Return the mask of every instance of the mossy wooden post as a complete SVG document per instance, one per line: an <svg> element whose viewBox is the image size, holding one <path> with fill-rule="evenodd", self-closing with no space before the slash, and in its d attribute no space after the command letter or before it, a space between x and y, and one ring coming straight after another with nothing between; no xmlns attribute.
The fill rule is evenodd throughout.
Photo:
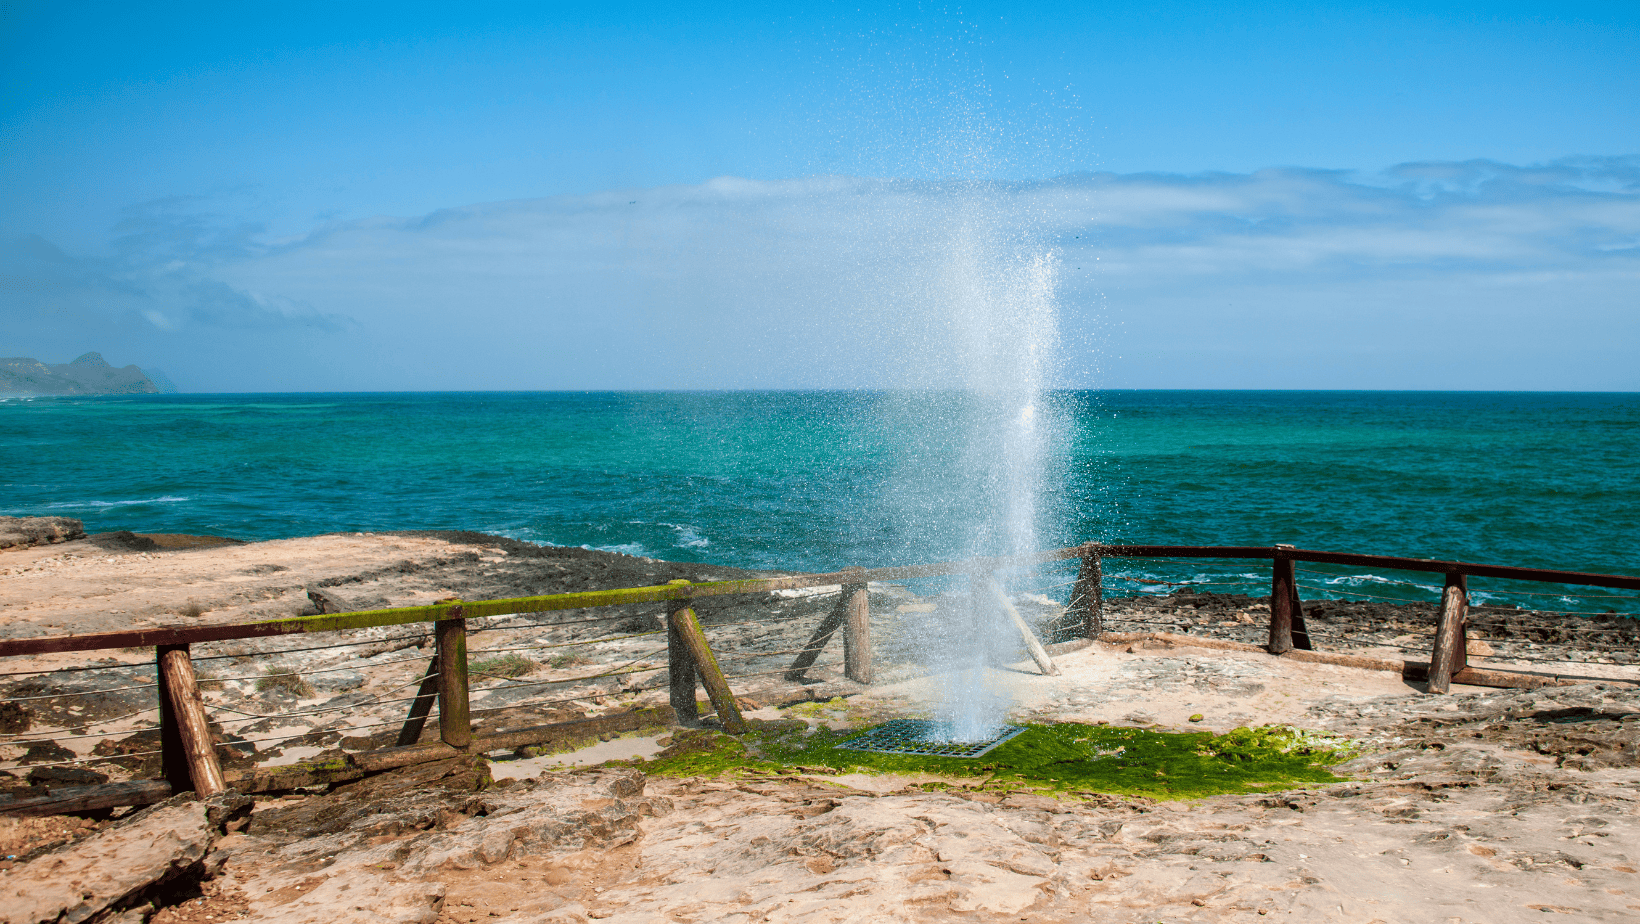
<svg viewBox="0 0 1640 924"><path fill-rule="evenodd" d="M180 764L186 767L189 787L202 798L226 791L226 787L192 664L188 645L160 646L158 653L158 670L163 702L174 729L178 753L167 752L163 755L168 777L172 776L172 766Z"/></svg>
<svg viewBox="0 0 1640 924"><path fill-rule="evenodd" d="M429 662L415 698L412 702L405 722L396 740L395 746L402 747L419 743L426 721L439 690L439 659L436 653Z"/></svg>
<svg viewBox="0 0 1640 924"><path fill-rule="evenodd" d="M1273 558L1269 637L1267 648L1273 654L1280 655L1294 649L1294 602L1296 598L1296 585L1293 559L1282 551L1292 547L1277 545Z"/></svg>
<svg viewBox="0 0 1640 924"><path fill-rule="evenodd" d="M874 679L872 642L871 638L868 585L864 581L842 584L840 604L844 611L843 626L844 630L845 676L859 683L870 684Z"/></svg>
<svg viewBox="0 0 1640 924"><path fill-rule="evenodd" d="M1102 611L1102 560L1096 546L1089 545L1081 558L1079 571L1066 610L1066 615L1074 625L1078 620L1081 624L1080 633L1083 638L1095 640L1103 634Z"/></svg>
<svg viewBox="0 0 1640 924"><path fill-rule="evenodd" d="M1467 667L1466 621L1467 617L1467 587L1466 576L1460 573L1448 573L1446 577L1442 600L1442 606L1432 652L1427 688L1430 693L1447 693L1453 676Z"/></svg>
<svg viewBox="0 0 1640 924"><path fill-rule="evenodd" d="M436 621L434 625L436 651L441 741L452 747L465 749L471 742L468 665L466 641L466 622L460 605L449 609L447 617Z"/></svg>
<svg viewBox="0 0 1640 924"><path fill-rule="evenodd" d="M738 735L746 732L746 726L737 704L705 637L693 608L687 605L671 612L669 616L669 639L674 627L715 710L722 728L728 733ZM692 685L689 696L693 696Z"/></svg>
<svg viewBox="0 0 1640 924"><path fill-rule="evenodd" d="M669 698L677 723L684 726L696 726L699 722L699 714L696 692L697 679L693 660L680 628L678 613L689 608L691 601L687 598L670 601L666 620L667 624L669 689ZM688 584L688 580L673 580L670 584Z"/></svg>

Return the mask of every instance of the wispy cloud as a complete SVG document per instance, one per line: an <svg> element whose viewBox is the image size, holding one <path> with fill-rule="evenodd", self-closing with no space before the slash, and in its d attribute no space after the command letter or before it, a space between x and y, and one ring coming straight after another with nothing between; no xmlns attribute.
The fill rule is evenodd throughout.
<svg viewBox="0 0 1640 924"><path fill-rule="evenodd" d="M1090 174L1002 186L829 177L767 182L726 178L695 185L461 206L421 216L328 224L295 241L269 242L256 222L211 213L207 203L170 201L132 212L107 258L78 260L37 241L6 247L2 303L9 315L92 303L192 351L243 355L277 333L279 359L248 387L380 387L819 387L940 382L964 354L951 307L977 279L1006 277L1012 264L1039 250L1057 253L1067 385L1313 387L1640 388L1633 352L1640 340L1640 157L1589 157L1525 167L1482 161L1406 164L1378 173L1279 168L1244 174ZM220 363L216 387L233 388L232 363Z"/></svg>

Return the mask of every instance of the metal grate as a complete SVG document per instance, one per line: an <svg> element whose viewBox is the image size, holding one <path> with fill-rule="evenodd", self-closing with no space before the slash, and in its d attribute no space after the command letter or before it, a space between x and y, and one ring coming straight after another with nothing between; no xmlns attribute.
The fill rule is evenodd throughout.
<svg viewBox="0 0 1640 924"><path fill-rule="evenodd" d="M895 754L966 758L977 758L1024 731L1022 726L1005 726L996 736L976 742L949 741L950 727L944 723L913 719L897 719L876 727L861 735L837 745L839 749Z"/></svg>

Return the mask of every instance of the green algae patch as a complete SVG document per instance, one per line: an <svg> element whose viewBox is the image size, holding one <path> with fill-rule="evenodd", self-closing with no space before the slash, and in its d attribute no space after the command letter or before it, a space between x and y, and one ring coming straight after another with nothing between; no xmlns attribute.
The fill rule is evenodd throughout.
<svg viewBox="0 0 1640 924"><path fill-rule="evenodd" d="M1171 799L1296 788L1341 781L1329 768L1350 755L1348 742L1283 726L1239 728L1222 735L1071 723L1031 724L1023 732L976 759L876 753L838 749L841 744L865 730L814 729L799 721L754 723L748 735L738 738L711 731L678 733L672 746L641 765L646 772L668 776L716 776L741 773L854 772L936 776L961 784L970 778L985 777L984 787L1116 794Z"/></svg>

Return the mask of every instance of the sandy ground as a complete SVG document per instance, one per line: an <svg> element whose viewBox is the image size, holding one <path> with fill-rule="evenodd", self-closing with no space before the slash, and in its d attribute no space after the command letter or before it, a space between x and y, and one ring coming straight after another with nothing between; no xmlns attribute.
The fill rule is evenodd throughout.
<svg viewBox="0 0 1640 924"><path fill-rule="evenodd" d="M415 800L374 783L260 802L252 828L221 843L231 859L203 896L160 911L154 920L503 922L908 921L1308 921L1373 922L1633 921L1640 918L1640 694L1627 682L1514 691L1462 687L1436 698L1390 674L1217 649L1139 643L1057 651L1058 676L1042 676L1026 660L994 673L1013 692L1016 718L1220 730L1251 724L1284 723L1347 736L1360 745L1344 783L1312 790L1162 803L1087 794L1062 798L963 786L928 789L926 780L812 773L773 778L674 780L587 766L606 759L655 754L672 730L606 741L580 753L494 762L499 787L481 792L414 781ZM515 547L432 535L318 537L274 543L141 551L95 539L0 553L0 632L21 635L298 613L307 607L306 587L322 585L369 606L607 586L633 586L670 572L658 562L545 558ZM815 691L771 685L753 694L751 717L846 722L923 710L941 681L915 676L862 688L831 677ZM1640 682L1633 664L1592 663L1538 647L1528 667ZM413 676L421 651L377 651L349 662L398 660L371 670ZM582 700L588 710L619 708L642 697L605 689L605 703ZM782 708L783 701L848 694L833 707ZM0 833L28 851L27 826L5 821ZM80 836L80 826L36 826L59 843Z"/></svg>

